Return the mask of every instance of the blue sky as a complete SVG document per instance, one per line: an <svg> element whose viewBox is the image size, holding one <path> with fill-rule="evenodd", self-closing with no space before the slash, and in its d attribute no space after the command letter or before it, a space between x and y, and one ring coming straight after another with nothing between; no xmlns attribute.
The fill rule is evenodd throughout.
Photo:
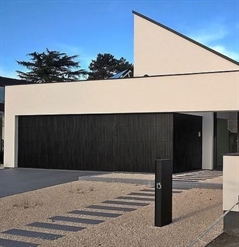
<svg viewBox="0 0 239 247"><path fill-rule="evenodd" d="M17 78L16 70L24 70L24 67L17 64L16 60L24 61L28 61L29 57L26 55L31 52L43 52L46 48L66 53L69 55L79 55L78 62L79 60L82 68L87 69L92 59L95 59L98 53L111 53L117 58L124 57L129 61L133 63L133 19L132 9L148 17L204 44L228 56L239 62L239 0L131 0L35 0L0 0L0 75L8 77Z"/></svg>

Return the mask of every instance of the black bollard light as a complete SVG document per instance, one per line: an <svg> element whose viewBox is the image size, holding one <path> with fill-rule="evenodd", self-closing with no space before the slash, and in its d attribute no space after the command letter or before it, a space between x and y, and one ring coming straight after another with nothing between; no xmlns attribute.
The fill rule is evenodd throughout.
<svg viewBox="0 0 239 247"><path fill-rule="evenodd" d="M172 174L173 170L172 161L167 159L157 159L155 162L155 226L160 227L167 225L171 223L172 223Z"/></svg>

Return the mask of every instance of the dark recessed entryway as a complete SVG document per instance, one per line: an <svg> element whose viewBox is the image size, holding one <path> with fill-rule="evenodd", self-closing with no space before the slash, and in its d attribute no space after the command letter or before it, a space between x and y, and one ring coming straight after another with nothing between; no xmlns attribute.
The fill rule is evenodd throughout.
<svg viewBox="0 0 239 247"><path fill-rule="evenodd" d="M21 167L80 170L113 171L148 172L154 172L154 165L155 159L162 158L166 158L173 159L175 172L197 169L201 169L201 153L202 147L201 141L202 121L201 117L187 115L168 113L154 113L150 114L123 114L67 115L33 116L19 116L18 147L18 166Z"/></svg>
<svg viewBox="0 0 239 247"><path fill-rule="evenodd" d="M174 157L174 172L180 172L193 170L197 170L202 168L202 117L183 114L174 114L174 133L173 137L174 141L173 140L174 145L173 149Z"/></svg>
<svg viewBox="0 0 239 247"><path fill-rule="evenodd" d="M238 147L239 133L238 120L239 116L238 112L218 112L213 116L215 116L214 120L215 136L215 148L214 153L215 151L214 164L214 168L218 170L222 170L223 168L223 154L230 153L236 153L239 151Z"/></svg>

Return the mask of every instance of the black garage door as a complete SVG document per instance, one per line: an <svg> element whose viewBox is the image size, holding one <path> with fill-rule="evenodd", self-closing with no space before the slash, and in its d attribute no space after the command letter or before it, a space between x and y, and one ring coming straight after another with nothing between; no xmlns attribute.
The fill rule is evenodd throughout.
<svg viewBox="0 0 239 247"><path fill-rule="evenodd" d="M61 115L39 116L19 116L18 143L18 167L61 169L86 170L117 171L148 172L154 172L154 162L156 158L173 158L173 114L104 114L100 115Z"/></svg>

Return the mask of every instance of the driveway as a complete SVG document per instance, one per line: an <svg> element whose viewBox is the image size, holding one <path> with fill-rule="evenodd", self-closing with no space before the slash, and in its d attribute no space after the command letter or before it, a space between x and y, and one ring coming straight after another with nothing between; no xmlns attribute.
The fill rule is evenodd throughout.
<svg viewBox="0 0 239 247"><path fill-rule="evenodd" d="M43 188L79 180L78 177L85 176L91 176L105 173L103 172L86 171L60 170L37 169L21 168L16 168L12 169L0 169L0 198L3 197L12 195Z"/></svg>

